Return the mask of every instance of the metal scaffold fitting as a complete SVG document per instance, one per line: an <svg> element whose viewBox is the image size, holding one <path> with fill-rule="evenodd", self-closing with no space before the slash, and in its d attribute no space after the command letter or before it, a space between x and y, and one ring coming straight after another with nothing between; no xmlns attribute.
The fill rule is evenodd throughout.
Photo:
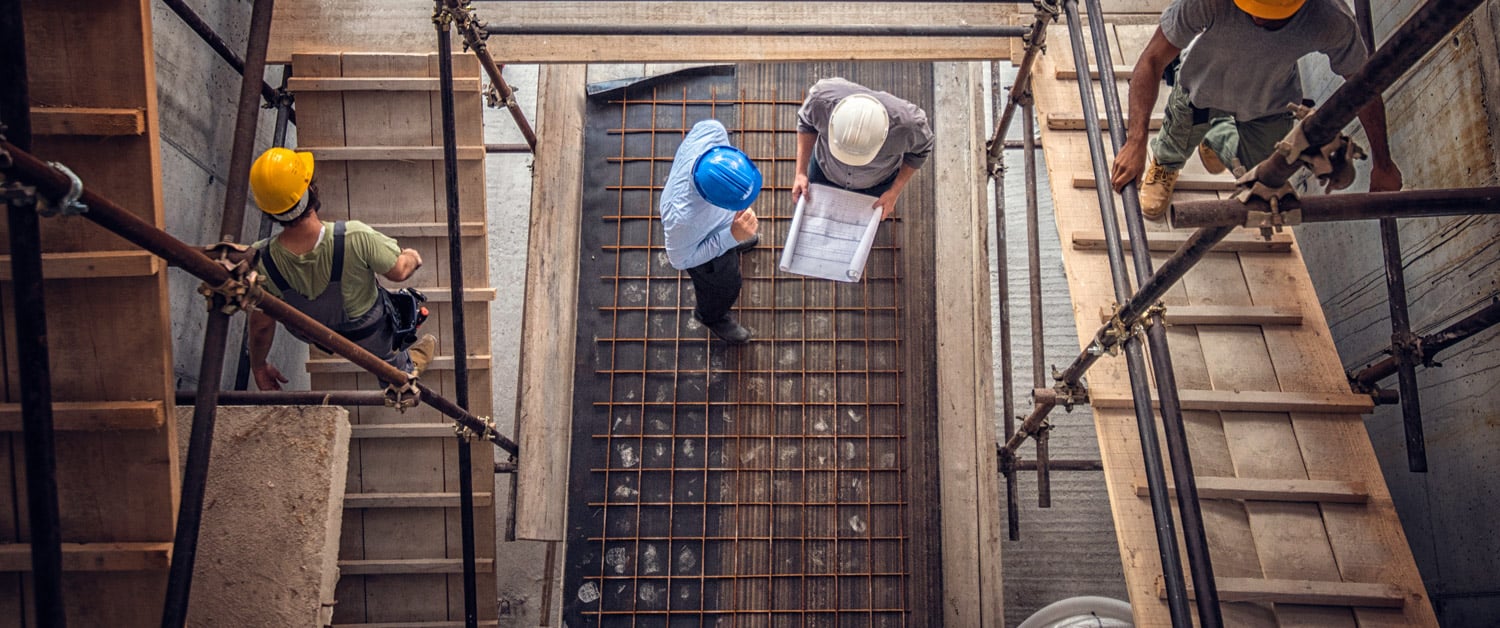
<svg viewBox="0 0 1500 628"><path fill-rule="evenodd" d="M470 443L486 441L490 435L497 432L497 427L495 421L491 418L487 416L477 417L482 424L482 428L478 431L476 431L465 424L459 423L454 423L454 432L461 439Z"/></svg>
<svg viewBox="0 0 1500 628"><path fill-rule="evenodd" d="M224 268L230 277L216 286L205 281L200 284L197 292L206 298L208 310L217 310L229 316L240 311L253 311L265 293L260 286L261 277L255 269L259 251L252 246L225 241L204 247L203 252L216 264Z"/></svg>
<svg viewBox="0 0 1500 628"><path fill-rule="evenodd" d="M420 403L421 391L417 384L419 377L411 376L406 381L399 384L388 384L384 389L385 405L402 413ZM456 428L461 427L462 423L455 422Z"/></svg>
<svg viewBox="0 0 1500 628"><path fill-rule="evenodd" d="M37 207L38 214L44 217L52 217L60 215L73 216L80 215L88 211L88 207L79 201L83 190L83 184L80 178L68 167L58 162L48 162L46 164L64 175L70 180L70 189L60 198L55 201L40 197Z"/></svg>

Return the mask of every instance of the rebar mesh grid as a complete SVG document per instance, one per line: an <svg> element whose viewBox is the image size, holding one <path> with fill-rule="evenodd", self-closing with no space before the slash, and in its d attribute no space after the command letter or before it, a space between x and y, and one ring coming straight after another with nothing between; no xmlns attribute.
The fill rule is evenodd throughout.
<svg viewBox="0 0 1500 628"><path fill-rule="evenodd" d="M589 160L609 176L585 196L583 259L580 310L599 325L579 341L590 362L580 365L576 413L569 572L564 591L571 626L891 626L907 626L907 495L903 477L905 426L902 403L901 252L894 242L892 222L882 227L861 283L844 284L780 273L776 266L794 209L791 198L800 93L754 98L722 76L626 90L621 95L591 104L590 115L610 114L610 124L590 123L610 141L612 155ZM692 319L692 281L668 265L656 209L678 143L695 122L715 117L762 170L766 184L757 203L762 243L742 257L744 287L734 314L756 337L745 347L727 347Z"/></svg>

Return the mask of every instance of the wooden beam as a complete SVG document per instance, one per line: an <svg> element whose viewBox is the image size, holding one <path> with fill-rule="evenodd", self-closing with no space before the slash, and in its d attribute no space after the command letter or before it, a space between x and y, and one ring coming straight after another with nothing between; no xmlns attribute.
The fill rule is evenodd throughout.
<svg viewBox="0 0 1500 628"><path fill-rule="evenodd" d="M1058 67L1056 73L1056 78L1060 80L1075 80L1079 77L1075 66L1069 65L1066 67ZM1114 60L1116 64L1114 71L1115 78L1118 80L1127 80L1131 78L1133 72L1133 68L1119 64L1119 60ZM1100 73L1097 67L1090 65L1089 72L1092 79L1096 81L1100 79Z"/></svg>
<svg viewBox="0 0 1500 628"><path fill-rule="evenodd" d="M379 232L393 238L448 238L447 223L433 222L431 223L373 223L368 226ZM460 234L464 237L475 237L485 235L485 222L460 222Z"/></svg>
<svg viewBox="0 0 1500 628"><path fill-rule="evenodd" d="M1221 577L1215 579L1221 602L1247 602L1320 606L1338 606L1384 608L1401 608L1405 605L1407 594L1398 587L1388 584L1245 578L1229 578ZM1160 598L1165 599L1166 594L1164 587L1159 581L1157 585ZM1195 592L1189 586L1189 597L1195 599Z"/></svg>
<svg viewBox="0 0 1500 628"><path fill-rule="evenodd" d="M394 161L439 161L443 159L443 147L439 146L340 146L338 147L301 147L299 150L312 152L316 160L329 161L371 161L375 160ZM485 147L480 146L457 146L457 158L461 160L482 160L485 156Z"/></svg>
<svg viewBox="0 0 1500 628"><path fill-rule="evenodd" d="M113 401L53 402L54 430L65 431L155 430L164 424L165 417L165 401ZM21 432L21 408L19 403L0 403L0 432Z"/></svg>
<svg viewBox="0 0 1500 628"><path fill-rule="evenodd" d="M464 292L464 303L486 302L495 300L497 295L497 289L488 287L476 288L465 287ZM452 303L452 297L451 291L447 286L418 288L427 298L430 303Z"/></svg>
<svg viewBox="0 0 1500 628"><path fill-rule="evenodd" d="M344 508L349 509L406 508L455 508L460 506L460 494L455 492L438 492L434 493L345 493ZM473 498L475 506L489 506L493 504L493 494L486 492L474 492Z"/></svg>
<svg viewBox="0 0 1500 628"><path fill-rule="evenodd" d="M1215 246L1214 252L1285 252L1292 250L1293 238L1288 234L1273 234L1269 242L1256 233L1245 231L1238 231L1231 234ZM1189 231L1150 232L1148 244L1151 251L1170 252L1175 251L1185 243L1193 233ZM1105 241L1103 231L1072 231L1071 238L1073 248L1081 250L1105 250ZM1131 251L1132 242L1127 238L1123 238L1122 244L1125 251Z"/></svg>
<svg viewBox="0 0 1500 628"><path fill-rule="evenodd" d="M340 573L345 576L366 575L425 574L457 574L463 572L462 559L458 558L446 559L395 559L373 560L342 560L338 562ZM493 573L494 559L476 559L476 573Z"/></svg>
<svg viewBox="0 0 1500 628"><path fill-rule="evenodd" d="M147 252L138 250L118 251L58 252L43 254L43 274L46 279L81 279L123 277L144 277L157 275L162 267L161 259ZM0 280L8 281L12 278L10 255L0 255Z"/></svg>
<svg viewBox="0 0 1500 628"><path fill-rule="evenodd" d="M455 433L452 423L405 423L401 424L385 424L351 425L351 438L361 439L372 438L453 438Z"/></svg>
<svg viewBox="0 0 1500 628"><path fill-rule="evenodd" d="M516 497L516 537L525 540L564 541L573 408L573 379L581 226L578 216L582 206L582 155L586 72L582 64L543 67L539 84L538 143L535 160L522 331L517 415L520 449L530 453L520 456Z"/></svg>
<svg viewBox="0 0 1500 628"><path fill-rule="evenodd" d="M342 358L309 358L306 367L308 373L365 373L364 369ZM450 371L454 369L453 356L435 356L424 372L445 371ZM491 355L469 355L468 363L471 370L490 369Z"/></svg>
<svg viewBox="0 0 1500 628"><path fill-rule="evenodd" d="M1086 130L1085 120L1080 113L1067 113L1046 114L1046 122L1049 128L1055 130ZM1150 129L1155 130L1159 129L1163 121L1163 117L1159 115L1153 115L1149 121ZM1102 131L1110 128L1107 119L1099 118L1099 127Z"/></svg>
<svg viewBox="0 0 1500 628"><path fill-rule="evenodd" d="M1222 175L1202 175L1190 173L1183 173L1177 180L1175 189L1179 191L1232 191L1236 188L1234 179L1226 174ZM1092 172L1075 173L1072 179L1073 187L1093 190L1095 186L1095 179Z"/></svg>
<svg viewBox="0 0 1500 628"><path fill-rule="evenodd" d="M823 37L541 36L497 36L488 42L489 53L500 63L694 62L853 60L1008 60L1011 38L983 37ZM918 26L999 25L994 4L948 3L923 6L898 2L838 2L816 3L762 2L520 2L503 4L503 17L508 25L567 24L741 26L748 24L771 26L821 25ZM375 52L422 53L435 51L430 6L398 0L363 0L357 3L308 0L301 2L285 2L275 8L267 63L290 63L293 53ZM480 16L493 20L501 15L500 5L480 5Z"/></svg>
<svg viewBox="0 0 1500 628"><path fill-rule="evenodd" d="M132 543L62 543L62 570L70 572L110 572L163 571L169 568L172 542L136 542ZM32 572L31 547L29 543L0 545L0 572Z"/></svg>
<svg viewBox="0 0 1500 628"><path fill-rule="evenodd" d="M1286 308L1267 306L1172 305L1165 309L1165 322L1170 325L1301 325L1303 318L1300 311ZM1114 315L1114 309L1109 307L1101 307L1099 319L1101 323L1109 320Z"/></svg>
<svg viewBox="0 0 1500 628"><path fill-rule="evenodd" d="M145 117L142 109L82 107L34 107L30 109L33 135L44 136L74 135L89 136L139 136L145 131Z"/></svg>
<svg viewBox="0 0 1500 628"><path fill-rule="evenodd" d="M293 93L304 92L341 92L364 91L398 92L407 91L440 91L440 78L403 77L395 78L345 77L293 77L289 78L287 89ZM480 78L454 78L454 88L456 92L477 91L481 88Z"/></svg>
<svg viewBox="0 0 1500 628"><path fill-rule="evenodd" d="M1294 412L1314 414L1366 414L1373 411L1373 401L1370 396L1350 393L1322 393L1300 392L1193 390L1186 389L1178 391L1183 410L1195 410L1229 412ZM1095 408L1120 409L1133 407L1133 402L1128 390L1090 391L1090 402ZM1153 408L1159 404L1153 393Z"/></svg>
<svg viewBox="0 0 1500 628"><path fill-rule="evenodd" d="M1370 497L1366 486L1363 482L1225 477L1199 476L1196 480L1199 499L1332 503L1367 503ZM1144 497L1150 495L1144 476L1137 476L1135 481L1136 495ZM1176 496L1175 486L1169 486L1169 494Z"/></svg>

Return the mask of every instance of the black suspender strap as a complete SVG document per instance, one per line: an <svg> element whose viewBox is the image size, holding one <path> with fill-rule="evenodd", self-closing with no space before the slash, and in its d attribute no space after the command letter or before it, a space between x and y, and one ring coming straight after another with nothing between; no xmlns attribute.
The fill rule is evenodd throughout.
<svg viewBox="0 0 1500 628"><path fill-rule="evenodd" d="M346 225L345 221L336 221L334 227L334 238L333 242L334 252L333 262L330 277L330 282L341 282L342 280L345 256L345 241Z"/></svg>
<svg viewBox="0 0 1500 628"><path fill-rule="evenodd" d="M291 288L277 267L268 243L268 245L262 249L262 261L269 277L273 283L282 294L287 293Z"/></svg>

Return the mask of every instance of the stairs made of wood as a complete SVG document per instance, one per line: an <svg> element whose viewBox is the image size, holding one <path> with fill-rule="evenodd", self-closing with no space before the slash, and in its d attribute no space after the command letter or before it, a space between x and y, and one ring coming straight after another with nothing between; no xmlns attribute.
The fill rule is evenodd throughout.
<svg viewBox="0 0 1500 628"><path fill-rule="evenodd" d="M54 430L65 431L155 430L163 425L166 411L164 401L70 401L53 403ZM17 403L2 403L0 407L0 432L18 432L22 431L21 418L21 405Z"/></svg>
<svg viewBox="0 0 1500 628"><path fill-rule="evenodd" d="M1286 252L1291 250L1293 240L1289 234L1272 234L1271 240L1266 240L1256 232L1246 231L1235 231L1214 246L1215 252ZM1164 252L1177 251L1194 232L1185 230L1150 232L1148 236L1148 246L1151 251ZM1103 231L1073 231L1070 238L1074 249L1083 250L1105 250L1105 244ZM1132 241L1127 237L1122 237L1122 246L1124 251L1131 251Z"/></svg>
<svg viewBox="0 0 1500 628"><path fill-rule="evenodd" d="M458 574L463 572L462 558L425 558L423 559L339 560L338 564L341 574L346 576L365 575L429 574ZM493 559L476 559L476 569L477 573L493 573L494 565Z"/></svg>
<svg viewBox="0 0 1500 628"><path fill-rule="evenodd" d="M1266 306L1171 305L1166 308L1164 316L1166 324L1183 326L1194 325L1301 325L1303 316L1299 310ZM1115 309L1106 307L1100 309L1100 322L1106 322L1112 318Z"/></svg>
<svg viewBox="0 0 1500 628"><path fill-rule="evenodd" d="M1328 480L1275 479L1201 476L1195 479L1199 498L1205 500L1229 500L1328 503L1368 503L1370 495L1364 483ZM1137 476L1134 483L1137 496L1150 496L1145 476ZM1169 485L1169 495L1176 497L1176 485Z"/></svg>
<svg viewBox="0 0 1500 628"><path fill-rule="evenodd" d="M307 362L307 373L366 373L364 369L342 358L310 358ZM452 356L436 356L425 370L426 372L439 371L452 371L454 367L454 361ZM490 369L491 355L471 355L467 360L470 371Z"/></svg>
<svg viewBox="0 0 1500 628"><path fill-rule="evenodd" d="M161 542L113 543L62 543L62 570L72 572L106 572L165 571L170 565L173 542ZM30 543L0 544L0 572L28 572L32 570Z"/></svg>
<svg viewBox="0 0 1500 628"><path fill-rule="evenodd" d="M408 508L458 508L460 504L460 492L432 492L430 493L347 493L344 499L344 509ZM473 496L474 506L488 506L493 504L493 494L486 492L475 492Z"/></svg>

